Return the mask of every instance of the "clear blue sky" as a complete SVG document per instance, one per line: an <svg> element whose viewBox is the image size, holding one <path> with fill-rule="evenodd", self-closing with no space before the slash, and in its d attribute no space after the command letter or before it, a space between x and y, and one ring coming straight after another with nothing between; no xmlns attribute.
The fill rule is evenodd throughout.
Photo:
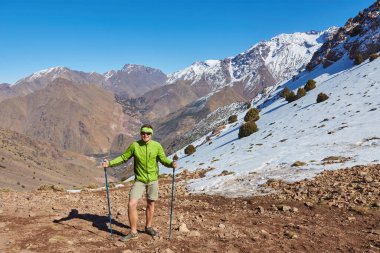
<svg viewBox="0 0 380 253"><path fill-rule="evenodd" d="M291 33L299 31L323 30L331 26L342 26L349 17L353 17L361 10L371 5L376 0L178 0L174 1L164 0L0 0L0 82L12 83L36 71L56 66L64 66L77 70L103 73L111 69L121 69L124 64L133 63L158 68L167 73L182 69L196 61L211 59L221 59L241 53L259 41L268 39L281 33Z"/></svg>

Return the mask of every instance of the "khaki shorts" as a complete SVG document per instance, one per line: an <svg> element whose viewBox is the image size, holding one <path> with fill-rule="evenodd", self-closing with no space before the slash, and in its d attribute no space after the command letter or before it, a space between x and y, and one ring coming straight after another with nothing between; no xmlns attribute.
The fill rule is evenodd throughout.
<svg viewBox="0 0 380 253"><path fill-rule="evenodd" d="M135 181L134 185L133 186L130 191L129 196L130 199L141 199L144 192L145 190L146 192L146 198L150 200L157 200L158 198L158 180L147 184L143 183L139 181Z"/></svg>

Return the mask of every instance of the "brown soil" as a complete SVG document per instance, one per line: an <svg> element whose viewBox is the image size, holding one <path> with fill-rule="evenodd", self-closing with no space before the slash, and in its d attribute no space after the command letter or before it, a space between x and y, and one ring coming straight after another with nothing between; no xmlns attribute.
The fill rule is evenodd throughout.
<svg viewBox="0 0 380 253"><path fill-rule="evenodd" d="M160 237L153 238L141 232L138 239L124 243L119 241L120 237L128 232L127 204L130 186L110 190L113 219L114 240L110 240L110 234L107 226L108 218L106 195L105 191L75 193L53 192L0 192L0 252L183 252L380 252L380 165L370 165L323 173L314 179L291 184L280 182L269 182L266 187L271 187L277 192L272 195L246 198L226 198L219 196L195 195L188 194L183 186L186 178L197 177L202 173L183 174L176 178L172 239L168 239L171 185L171 177L160 179L160 199L156 204L154 227L160 231ZM144 230L144 203L139 204L139 229ZM190 230L185 232L184 225Z"/></svg>

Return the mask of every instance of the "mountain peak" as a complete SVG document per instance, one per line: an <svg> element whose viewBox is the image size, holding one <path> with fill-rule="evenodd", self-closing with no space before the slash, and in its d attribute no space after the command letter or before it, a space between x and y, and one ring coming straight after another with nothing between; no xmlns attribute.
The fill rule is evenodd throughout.
<svg viewBox="0 0 380 253"><path fill-rule="evenodd" d="M53 73L58 74L56 73L61 73L69 71L73 71L72 70L66 67L60 66L55 66L57 67L52 67L47 69L41 70L33 74L32 76L34 75L38 76L39 75Z"/></svg>
<svg viewBox="0 0 380 253"><path fill-rule="evenodd" d="M192 84L198 81L202 78L203 75L212 75L217 73L220 72L221 62L220 60L207 60L205 61L197 61L188 67L182 70L174 72L174 73L168 75L168 79L167 83L173 83L177 81L178 79L187 80L192 80Z"/></svg>
<svg viewBox="0 0 380 253"><path fill-rule="evenodd" d="M141 69L145 68L145 66L136 64L125 64L121 70L122 71L126 71L126 72L135 70L136 69Z"/></svg>
<svg viewBox="0 0 380 253"><path fill-rule="evenodd" d="M17 85L18 84L22 82L31 82L40 78L53 75L59 75L73 70L68 69L70 68L60 66L54 67L46 69L41 70L34 73L29 76L17 81L15 84Z"/></svg>
<svg viewBox="0 0 380 253"><path fill-rule="evenodd" d="M136 64L125 64L121 70L123 72L130 73L135 72L139 72L156 73L164 73L161 70L154 68L142 65Z"/></svg>

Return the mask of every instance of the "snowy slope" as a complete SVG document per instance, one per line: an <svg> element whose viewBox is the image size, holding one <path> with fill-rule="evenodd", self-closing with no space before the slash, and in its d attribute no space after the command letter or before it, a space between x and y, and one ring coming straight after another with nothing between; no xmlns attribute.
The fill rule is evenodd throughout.
<svg viewBox="0 0 380 253"><path fill-rule="evenodd" d="M302 85L311 77L317 81L317 88L311 91L304 97L294 102L289 104L283 99L279 99L262 108L260 119L257 123L259 131L246 138L238 139L238 131L245 113L239 114L239 122L229 125L217 136L211 137L211 143L205 142L206 136L193 143L198 146L196 153L190 156L185 156L182 150L178 152L180 168L179 172L185 169L192 171L202 168L216 168L207 173L206 177L190 182L190 190L197 193L219 194L230 196L243 196L257 193L257 187L270 178L275 178L293 181L311 177L323 170L335 169L358 164L380 163L380 100L380 59L346 69L348 65L352 64L347 57L326 69L327 73L323 74L317 69L287 86L295 88ZM340 156L348 159L344 162L329 164L324 164L323 159L331 156ZM321 91L331 96L327 101L316 104L316 97ZM297 161L305 162L306 166L294 167L290 166ZM218 176L224 170L235 173L227 176ZM329 71L329 68L339 68L340 65L343 71L336 73L337 69ZM255 106L261 105L266 98L262 98ZM162 167L161 172L170 172Z"/></svg>

